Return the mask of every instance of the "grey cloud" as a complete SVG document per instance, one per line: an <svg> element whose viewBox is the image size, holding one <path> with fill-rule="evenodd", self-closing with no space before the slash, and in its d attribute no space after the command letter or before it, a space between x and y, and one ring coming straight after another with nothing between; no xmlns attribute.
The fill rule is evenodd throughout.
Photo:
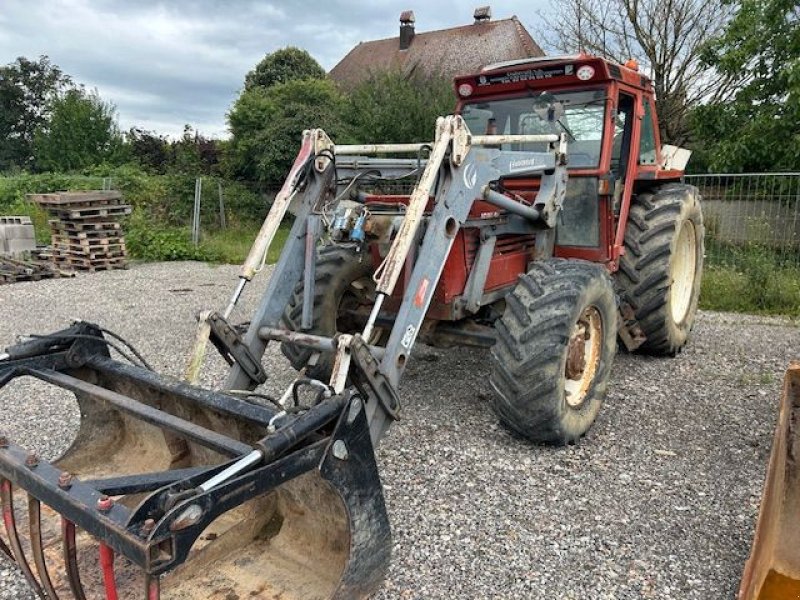
<svg viewBox="0 0 800 600"><path fill-rule="evenodd" d="M326 69L332 68L357 42L397 35L397 18L403 9L414 9L419 30L430 30L470 23L473 8L482 0L416 3L404 0L285 2L198 0L192 2L145 0L133 2L118 0L2 0L0 7L0 63L12 62L18 55L33 57L47 53L55 64L117 106L122 129L135 125L178 136L187 122L207 135L226 135L225 114L240 91L245 74L267 53L290 44L307 49ZM517 14L525 24L532 22L536 9L545 9L548 0L503 0L491 3L495 19Z"/></svg>

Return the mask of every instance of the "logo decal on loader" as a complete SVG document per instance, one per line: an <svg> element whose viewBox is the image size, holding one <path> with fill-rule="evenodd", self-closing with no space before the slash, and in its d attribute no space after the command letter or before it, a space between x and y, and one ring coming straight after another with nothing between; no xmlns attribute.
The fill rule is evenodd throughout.
<svg viewBox="0 0 800 600"><path fill-rule="evenodd" d="M401 341L401 346L407 349L411 346L412 342L413 342L416 329L414 325L409 325L407 328Z"/></svg>

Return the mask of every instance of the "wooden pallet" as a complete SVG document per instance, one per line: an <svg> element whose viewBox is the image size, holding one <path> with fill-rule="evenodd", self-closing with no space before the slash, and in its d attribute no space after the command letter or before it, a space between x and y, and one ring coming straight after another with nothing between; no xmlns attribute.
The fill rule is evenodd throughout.
<svg viewBox="0 0 800 600"><path fill-rule="evenodd" d="M84 259L73 257L69 258L56 258L56 264L60 266L75 270L87 271L91 272L104 270L123 269L127 269L127 260L123 258L93 259Z"/></svg>
<svg viewBox="0 0 800 600"><path fill-rule="evenodd" d="M81 208L103 206L112 206L122 204L123 199L122 192L110 190L99 191L101 190L91 191L60 192L45 194L28 194L28 199L48 209L53 208Z"/></svg>
<svg viewBox="0 0 800 600"><path fill-rule="evenodd" d="M118 249L125 250L125 243L123 239L117 237L111 238L73 239L54 235L52 238L52 246L64 249L71 249L83 251Z"/></svg>
<svg viewBox="0 0 800 600"><path fill-rule="evenodd" d="M107 230L101 229L79 232L67 229L52 227L51 232L52 235L76 240L82 240L87 239L91 240L96 239L124 239L121 230Z"/></svg>
<svg viewBox="0 0 800 600"><path fill-rule="evenodd" d="M52 228L56 228L75 233L81 233L89 235L98 231L112 231L121 232L121 224L115 221L71 221L49 220L48 222Z"/></svg>
<svg viewBox="0 0 800 600"><path fill-rule="evenodd" d="M118 219L132 213L132 206L123 203L122 193L115 191L90 191L88 192L66 192L32 195L31 199L45 208L54 218L49 221L51 232L51 248L49 255L55 263L72 269L92 271L126 267L127 255L123 232Z"/></svg>
<svg viewBox="0 0 800 600"><path fill-rule="evenodd" d="M61 270L56 265L49 261L39 260L21 260L4 257L0 257L0 284L9 283L13 283L21 281L36 281L64 276L71 276L72 274Z"/></svg>
<svg viewBox="0 0 800 600"><path fill-rule="evenodd" d="M129 205L119 205L117 206L97 207L95 206L83 208L50 210L52 213L59 217L62 221L66 220L75 221L114 217L122 217L131 214L133 208Z"/></svg>
<svg viewBox="0 0 800 600"><path fill-rule="evenodd" d="M52 252L55 254L67 254L75 256L89 256L90 254L116 256L126 256L127 252L124 245L117 244L113 246L72 246L68 244L52 244Z"/></svg>

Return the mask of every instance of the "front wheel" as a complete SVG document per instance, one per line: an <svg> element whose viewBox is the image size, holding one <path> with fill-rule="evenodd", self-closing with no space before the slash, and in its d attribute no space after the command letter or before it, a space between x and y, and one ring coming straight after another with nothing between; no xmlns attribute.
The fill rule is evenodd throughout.
<svg viewBox="0 0 800 600"><path fill-rule="evenodd" d="M504 426L533 441L561 444L573 442L582 437L594 422L606 393L609 376L616 351L617 311L615 296L610 277L602 266L581 261L550 259L535 263L506 299L506 310L496 324L497 341L492 350L491 384L495 391L493 408Z"/></svg>
<svg viewBox="0 0 800 600"><path fill-rule="evenodd" d="M352 248L334 245L319 248L316 266L311 329L307 333L331 338L338 333L354 334L363 330L363 323L358 319L359 309L368 311L375 299L375 284L372 278L373 269L369 254L358 253ZM333 355L329 353L322 354L316 364L310 364L314 354L311 349L284 342L280 348L296 370L306 369L306 376L328 382L333 364ZM282 327L292 331L300 331L303 302L303 280L297 284L293 295L283 314ZM371 343L376 343L381 333L377 329Z"/></svg>

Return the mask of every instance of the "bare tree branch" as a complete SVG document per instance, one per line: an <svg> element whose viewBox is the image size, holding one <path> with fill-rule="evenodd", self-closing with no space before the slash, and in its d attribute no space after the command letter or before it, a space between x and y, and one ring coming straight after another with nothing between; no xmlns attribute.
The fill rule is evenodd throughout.
<svg viewBox="0 0 800 600"><path fill-rule="evenodd" d="M634 57L654 82L663 141L682 145L688 138L688 112L702 102L721 101L730 98L738 79L709 70L701 61L701 53L705 44L719 35L732 15L732 5L722 0L566 0L558 5L555 15L540 14L545 27L536 32L544 47L557 52L572 53L581 50L620 62Z"/></svg>

